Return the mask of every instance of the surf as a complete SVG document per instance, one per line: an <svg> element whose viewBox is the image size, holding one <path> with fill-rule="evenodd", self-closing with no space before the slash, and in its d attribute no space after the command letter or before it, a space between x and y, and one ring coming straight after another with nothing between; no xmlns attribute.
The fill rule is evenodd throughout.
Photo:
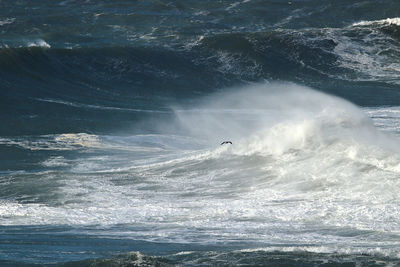
<svg viewBox="0 0 400 267"><path fill-rule="evenodd" d="M45 149L53 149L43 142L49 142L57 153L66 153L60 147L76 152L75 156L65 154L42 161L42 166L49 172L33 173L15 173L10 176L16 182L26 184L38 177L44 186L29 198L22 197L2 202L0 212L2 225L56 225L65 224L80 227L99 225L112 235L116 225L126 225L118 228L118 233L127 237L149 241L215 244L222 240L228 244L238 241L264 244L279 243L280 247L294 247L306 251L315 251L315 246L329 253L339 252L338 247L352 250L361 246L367 248L372 244L386 244L380 251L386 255L398 254L397 243L391 233L399 228L392 218L399 214L397 192L400 187L397 177L400 171L399 143L395 136L378 130L364 111L348 101L291 83L263 83L237 88L233 88L199 99L194 106L170 106L177 118L167 122L159 122L159 131L167 124L177 132L157 135L116 136L79 134L65 134L47 137L39 144ZM220 146L220 140L231 139L232 145ZM2 190L19 190L5 183ZM36 145L34 141L32 145L36 150L41 148Z"/></svg>

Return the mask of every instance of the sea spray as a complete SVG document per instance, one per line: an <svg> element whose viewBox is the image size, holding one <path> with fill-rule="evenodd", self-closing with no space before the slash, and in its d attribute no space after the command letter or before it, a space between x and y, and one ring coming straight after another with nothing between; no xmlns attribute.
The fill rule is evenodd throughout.
<svg viewBox="0 0 400 267"><path fill-rule="evenodd" d="M398 0L374 0L246 1L79 1L51 0L33 1L1 1L0 37L0 266L61 265L68 261L67 266L112 264L165 265L341 265L396 266L400 261L399 140L399 5ZM222 141L233 142L221 146Z"/></svg>
<svg viewBox="0 0 400 267"><path fill-rule="evenodd" d="M3 225L49 225L66 224L80 226L99 225L108 229L117 224L129 225L117 231L125 236L150 241L175 242L198 242L211 245L221 240L227 243L238 241L285 245L304 247L317 243L326 250L335 253L337 246L350 248L383 242L387 248L381 250L388 254L397 252L397 239L389 234L397 229L398 199L400 163L397 141L389 135L379 132L361 110L349 102L292 83L264 83L242 88L236 88L201 99L198 105L192 105L190 109L176 108L177 119L168 123L175 125L178 132L173 135L139 135L128 138L113 136L89 136L97 142L95 146L82 147L72 143L71 149L80 151L74 158L65 154L61 164L41 163L46 168L54 168L51 172L13 174L14 180L31 181L39 175L42 185L54 183L51 187L44 187L25 202L22 196L15 201L2 202L1 219ZM66 142L79 134L56 137L53 142ZM233 144L220 146L220 140L231 139ZM44 200L45 195L52 196L52 201Z"/></svg>
<svg viewBox="0 0 400 267"><path fill-rule="evenodd" d="M175 111L177 119L176 127L187 131L200 139L211 141L211 145L218 141L234 139L238 141L248 139L252 136L270 131L279 131L279 126L282 130L290 124L299 129L293 129L292 136L286 137L293 140L302 132L312 135L314 131L324 131L324 135L338 138L347 134L351 138L363 139L370 135L371 143L381 135L374 127L371 120L356 106L342 99L312 90L309 88L291 83L281 83L273 82L259 84L227 90L222 93L217 93L200 100L198 105L194 108L182 109L175 107ZM270 138L271 142L279 142L279 135L274 138ZM301 123L306 127L314 127L308 130L299 128ZM283 130L281 138L285 138Z"/></svg>

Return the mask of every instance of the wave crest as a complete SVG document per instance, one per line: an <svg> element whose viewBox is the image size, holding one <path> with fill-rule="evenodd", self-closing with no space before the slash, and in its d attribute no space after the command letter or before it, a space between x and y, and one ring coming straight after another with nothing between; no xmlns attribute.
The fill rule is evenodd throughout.
<svg viewBox="0 0 400 267"><path fill-rule="evenodd" d="M366 21L362 21L352 24L354 26L362 26L379 25L395 25L400 26L400 18L396 17L397 18L389 18L380 20Z"/></svg>

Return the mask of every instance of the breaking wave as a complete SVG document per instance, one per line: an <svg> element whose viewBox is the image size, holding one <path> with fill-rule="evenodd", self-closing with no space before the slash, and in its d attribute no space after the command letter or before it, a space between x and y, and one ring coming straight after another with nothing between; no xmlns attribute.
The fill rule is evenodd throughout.
<svg viewBox="0 0 400 267"><path fill-rule="evenodd" d="M325 0L295 1L278 0L198 1L119 0L107 1L44 0L39 2L21 1L1 1L3 16L0 20L0 197L0 265L67 264L74 265L216 265L255 265L266 261L279 264L330 265L396 264L399 260L399 208L400 137L399 109L400 31L398 0L371 1ZM137 250L141 252L114 255Z"/></svg>
<svg viewBox="0 0 400 267"><path fill-rule="evenodd" d="M398 192L400 185L397 178L400 172L400 146L394 136L378 131L364 112L349 102L294 84L267 83L216 94L205 98L193 108L174 106L176 119L167 123L177 130L176 135L140 135L130 137L79 135L63 134L47 141L29 143L35 149L47 146L54 151L77 149L87 152L76 157L66 154L48 158L40 163L47 168L47 172L13 173L11 182L2 182L2 194L10 197L1 203L0 213L2 225L60 225L100 225L107 228L116 225L135 225L118 230L125 236L153 242L184 242L210 244L223 240L228 243L236 241L302 246L306 244L321 244L332 254L339 248L369 247L373 244L386 244L379 251L389 256L397 255L398 239L395 233L398 229L396 214L400 214ZM33 181L39 189L27 196L23 193ZM231 140L234 144L219 146L220 140ZM7 145L19 145L14 142ZM140 231L134 230L140 225Z"/></svg>

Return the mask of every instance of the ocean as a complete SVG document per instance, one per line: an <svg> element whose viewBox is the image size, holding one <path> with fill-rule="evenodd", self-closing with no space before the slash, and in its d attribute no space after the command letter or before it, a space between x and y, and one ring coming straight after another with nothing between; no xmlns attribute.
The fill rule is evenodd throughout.
<svg viewBox="0 0 400 267"><path fill-rule="evenodd" d="M290 0L235 0L231 1L191 0L84 0L1 1L0 8L0 266L399 266L400 259L400 2L396 0Z"/></svg>

